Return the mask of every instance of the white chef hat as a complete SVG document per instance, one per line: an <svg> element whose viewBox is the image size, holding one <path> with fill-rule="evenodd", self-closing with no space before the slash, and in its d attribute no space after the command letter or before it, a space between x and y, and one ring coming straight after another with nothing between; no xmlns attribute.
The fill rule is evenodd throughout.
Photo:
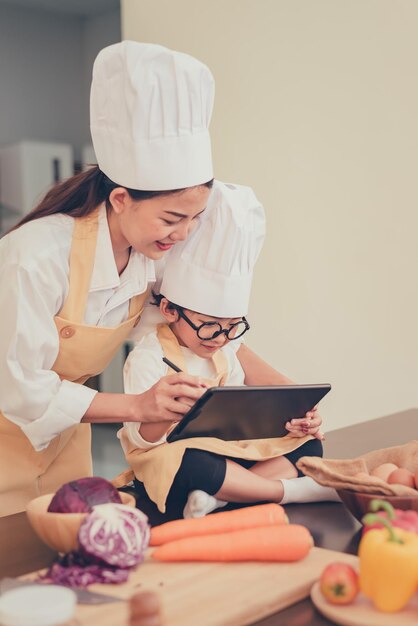
<svg viewBox="0 0 418 626"><path fill-rule="evenodd" d="M265 237L265 221L264 210L251 188L215 181L207 206L200 223L189 237L183 242L176 244L168 256L160 291L170 301L185 308L201 313L218 317L239 317L247 314L254 266L259 255Z"/></svg>
<svg viewBox="0 0 418 626"><path fill-rule="evenodd" d="M213 178L210 138L208 128L213 108L214 94L214 79L208 67L189 55L171 50L159 45L125 41L105 48L99 52L94 64L90 101L90 126L94 149L99 167L115 183L134 189L155 191L185 188L204 183Z"/></svg>

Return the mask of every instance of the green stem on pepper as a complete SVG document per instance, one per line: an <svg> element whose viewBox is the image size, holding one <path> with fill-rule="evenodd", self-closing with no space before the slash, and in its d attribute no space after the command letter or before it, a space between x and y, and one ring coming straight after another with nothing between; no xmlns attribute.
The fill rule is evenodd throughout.
<svg viewBox="0 0 418 626"><path fill-rule="evenodd" d="M362 523L367 526L372 525L378 523L383 524L387 529L389 533L389 541L401 544L405 542L394 532L394 528L388 519L384 518L373 513L367 513L362 519Z"/></svg>
<svg viewBox="0 0 418 626"><path fill-rule="evenodd" d="M383 509L386 513L389 520L395 520L395 511L393 506L388 502L384 500L378 499L373 499L370 503L369 508L370 512L376 512Z"/></svg>

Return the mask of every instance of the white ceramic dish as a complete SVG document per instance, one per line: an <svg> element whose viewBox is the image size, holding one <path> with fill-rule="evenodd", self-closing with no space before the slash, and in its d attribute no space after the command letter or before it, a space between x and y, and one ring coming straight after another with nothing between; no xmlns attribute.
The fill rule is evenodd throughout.
<svg viewBox="0 0 418 626"><path fill-rule="evenodd" d="M0 598L0 623L4 626L58 626L67 622L72 619L76 605L76 594L70 589L55 585L33 585L13 589L4 593Z"/></svg>

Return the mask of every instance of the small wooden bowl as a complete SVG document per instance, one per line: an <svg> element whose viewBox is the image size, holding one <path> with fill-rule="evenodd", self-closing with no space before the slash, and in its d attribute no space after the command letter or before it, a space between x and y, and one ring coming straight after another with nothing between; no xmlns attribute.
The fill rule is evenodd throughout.
<svg viewBox="0 0 418 626"><path fill-rule="evenodd" d="M52 498L56 494L47 494L37 497L29 502L26 509L27 515L31 525L37 534L44 543L54 550L63 553L78 549L78 534L81 523L89 513L54 513L47 510ZM123 504L130 506L135 507L135 499L132 495L123 492L119 492Z"/></svg>
<svg viewBox="0 0 418 626"><path fill-rule="evenodd" d="M418 512L418 491L416 496L407 497L403 496L386 496L364 493L341 489L337 491L343 503L350 512L357 520L361 522L362 517L369 512L369 507L371 500L376 499L387 501L395 508L405 510L413 510Z"/></svg>

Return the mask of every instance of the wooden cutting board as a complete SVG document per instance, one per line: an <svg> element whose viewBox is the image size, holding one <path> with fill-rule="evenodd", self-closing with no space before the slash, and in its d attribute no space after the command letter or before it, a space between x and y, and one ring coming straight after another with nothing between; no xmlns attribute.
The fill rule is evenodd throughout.
<svg viewBox="0 0 418 626"><path fill-rule="evenodd" d="M288 564L280 563L173 563L165 564L153 562L148 554L146 561L131 574L128 582L122 585L96 585L89 588L94 591L116 595L128 600L136 591L153 590L160 594L166 626L245 626L253 623L309 596L311 588L327 564L336 560L354 564L357 557L319 548L313 548L307 558L300 562ZM79 605L76 614L78 626L128 626L129 607L127 602L116 603L91 606Z"/></svg>

